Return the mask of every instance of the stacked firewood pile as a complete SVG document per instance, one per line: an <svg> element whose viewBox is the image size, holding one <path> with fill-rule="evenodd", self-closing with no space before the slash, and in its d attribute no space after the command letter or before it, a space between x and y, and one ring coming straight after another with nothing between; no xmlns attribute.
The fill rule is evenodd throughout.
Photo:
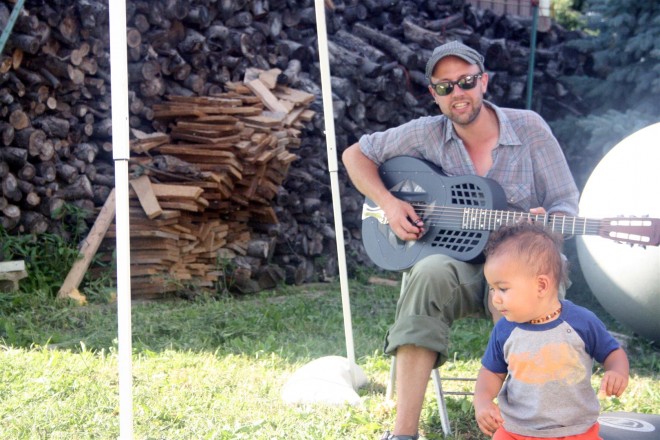
<svg viewBox="0 0 660 440"><path fill-rule="evenodd" d="M159 297L168 292L181 291L183 285L189 282L196 287L213 287L220 277L226 283L227 272L224 263L232 262L232 286L245 293L273 287L288 277L290 282L302 282L300 271L296 266L270 267L263 265L274 249L273 239L253 238L249 223L278 224L277 216L272 206L291 164L298 157L289 150L300 146L300 126L315 114L306 108L315 96L284 86L278 86L274 80L281 72L277 68L266 72L250 72L256 77L245 83L228 83L229 92L207 97L168 96L167 101L154 106L154 119L168 125L168 133L143 134L135 131L137 138L131 142L131 175L136 177L130 180L132 191L130 218L132 288L138 297ZM116 236L112 227L101 249L114 249Z"/></svg>
<svg viewBox="0 0 660 440"><path fill-rule="evenodd" d="M0 225L10 232L39 234L47 231L66 234L62 224L66 203L76 207L92 216L96 205L102 205L114 181L112 167L107 165L112 149L110 135L111 125L109 83L109 59L106 29L91 22L97 14L93 4L87 3L74 10L54 4L25 7L17 19L0 61L0 135L0 177L2 188L0 192ZM0 19L3 29L7 24L9 12L6 2L0 5ZM92 17L81 24L80 16Z"/></svg>
<svg viewBox="0 0 660 440"><path fill-rule="evenodd" d="M135 255L145 255L135 276L162 275L166 269L207 285L215 280L215 255L231 260L232 284L243 291L254 291L281 281L300 283L336 276L336 249L321 102L314 1L134 0L127 4L130 125L133 133L131 169L134 178L131 220L136 229L171 232L167 237L134 236ZM52 1L27 0L0 59L0 225L11 233L67 232L61 221L66 206L73 205L88 213L90 224L114 185L111 130L109 33L107 3L96 0ZM326 1L329 47L338 153L365 133L383 129L437 111L426 89L423 66L437 43L459 39L485 53L491 79L488 98L502 106L524 107L531 20L476 10L459 0L420 1L406 0ZM566 112L580 113L579 100L564 88L558 78L589 67L588 58L563 43L579 36L555 26L538 36L533 107L550 121ZM339 169L349 271L370 265L360 241L360 215L362 199ZM200 261L185 260L181 250L206 241ZM10 11L5 3L0 6L0 25L6 23ZM167 249L159 260L150 258L161 249Z"/></svg>

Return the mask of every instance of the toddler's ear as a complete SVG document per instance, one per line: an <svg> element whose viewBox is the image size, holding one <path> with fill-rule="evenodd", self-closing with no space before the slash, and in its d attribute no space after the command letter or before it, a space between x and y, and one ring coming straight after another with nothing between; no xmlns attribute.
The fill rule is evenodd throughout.
<svg viewBox="0 0 660 440"><path fill-rule="evenodd" d="M549 276L541 274L537 276L537 292L540 298L549 294L552 290L552 281Z"/></svg>

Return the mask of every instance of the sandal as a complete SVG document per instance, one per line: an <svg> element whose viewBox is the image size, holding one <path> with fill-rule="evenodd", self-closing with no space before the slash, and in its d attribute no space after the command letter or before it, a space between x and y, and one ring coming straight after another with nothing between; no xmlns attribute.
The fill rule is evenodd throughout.
<svg viewBox="0 0 660 440"><path fill-rule="evenodd" d="M416 434L412 436L410 435L394 435L389 432L391 431L386 431L383 435L380 440L418 440L419 438L419 434Z"/></svg>

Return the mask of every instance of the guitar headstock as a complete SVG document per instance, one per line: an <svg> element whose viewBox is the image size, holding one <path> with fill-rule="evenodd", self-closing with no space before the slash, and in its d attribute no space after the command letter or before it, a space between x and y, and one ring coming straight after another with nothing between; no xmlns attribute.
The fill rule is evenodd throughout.
<svg viewBox="0 0 660 440"><path fill-rule="evenodd" d="M660 218L640 217L618 217L614 218L603 218L599 234L603 237L619 242L633 245L648 246L660 246Z"/></svg>

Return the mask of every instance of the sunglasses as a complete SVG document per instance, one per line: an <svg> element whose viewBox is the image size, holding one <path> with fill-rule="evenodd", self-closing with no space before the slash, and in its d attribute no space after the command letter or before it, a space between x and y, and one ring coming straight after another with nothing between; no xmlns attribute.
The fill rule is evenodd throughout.
<svg viewBox="0 0 660 440"><path fill-rule="evenodd" d="M482 72L472 75L468 75L463 77L456 81L443 81L435 84L431 83L431 87L435 90L436 94L440 96L445 96L451 94L454 88L455 84L463 90L468 90L473 89L476 85L478 79L482 77Z"/></svg>

